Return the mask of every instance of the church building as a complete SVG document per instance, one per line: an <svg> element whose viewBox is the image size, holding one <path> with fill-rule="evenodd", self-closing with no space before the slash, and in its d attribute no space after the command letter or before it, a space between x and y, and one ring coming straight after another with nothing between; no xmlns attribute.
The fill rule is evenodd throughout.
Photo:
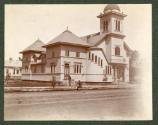
<svg viewBox="0 0 158 125"><path fill-rule="evenodd" d="M128 15L126 15L121 11L119 6L115 4L109 4L103 9L105 10L96 17L100 20L100 31L96 33L80 37L76 35L68 29L64 31L46 44L44 44L41 40L37 40L31 45L19 53L23 54L22 67L22 80L48 81L52 81L54 78L56 82L64 83L69 79L69 75L71 77L72 81L76 81L80 80L82 82L105 82L103 83L110 82L114 82L118 79L123 82L129 82L129 60L131 52L132 51L124 40L125 36L123 32L123 28L124 18Z"/></svg>

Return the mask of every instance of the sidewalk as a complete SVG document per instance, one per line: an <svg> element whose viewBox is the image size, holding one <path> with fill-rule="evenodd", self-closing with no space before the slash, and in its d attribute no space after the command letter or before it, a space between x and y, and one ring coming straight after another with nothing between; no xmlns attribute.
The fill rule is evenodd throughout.
<svg viewBox="0 0 158 125"><path fill-rule="evenodd" d="M69 91L76 90L76 86L56 86L55 88L51 87L5 87L4 90L6 92L34 92L49 91ZM79 90L99 90L114 89L121 89L134 88L138 86L139 85L134 84L125 83L121 84L118 85L116 84L100 85L83 85L81 89L80 87Z"/></svg>

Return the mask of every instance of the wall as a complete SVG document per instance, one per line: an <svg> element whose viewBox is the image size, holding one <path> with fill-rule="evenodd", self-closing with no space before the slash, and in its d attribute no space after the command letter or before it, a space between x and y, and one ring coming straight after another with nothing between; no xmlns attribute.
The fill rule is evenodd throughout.
<svg viewBox="0 0 158 125"><path fill-rule="evenodd" d="M72 80L79 81L77 80L85 81L86 76L84 75L86 70L86 54L87 56L86 48L82 47L73 46L69 46L63 45L65 46L61 46L61 79L63 82L64 78L64 64L67 63L69 64L70 68L70 75L72 79ZM78 74L74 73L74 64L76 63L81 63L81 74ZM69 50L69 57L65 56L65 51L68 50ZM76 52L80 52L80 57L76 57Z"/></svg>
<svg viewBox="0 0 158 125"><path fill-rule="evenodd" d="M86 75L87 73L86 80L88 82L105 82L103 79L104 79L105 73L105 68L108 64L101 50L90 50L91 54L94 53L94 58L95 56L95 55L101 59L103 60L103 64L102 66L97 63L93 61L88 59L89 54L87 52L87 58L86 69L87 67ZM107 82L111 82L112 78L112 76L110 75L106 76L108 77L108 81L105 81Z"/></svg>
<svg viewBox="0 0 158 125"><path fill-rule="evenodd" d="M21 67L6 67L5 65L4 70L4 78L6 78L7 72L6 74L8 68L9 73L8 71L9 75L10 73L10 78L15 79L21 79ZM20 73L17 73L17 69L19 72ZM14 71L15 69L15 73L14 75Z"/></svg>

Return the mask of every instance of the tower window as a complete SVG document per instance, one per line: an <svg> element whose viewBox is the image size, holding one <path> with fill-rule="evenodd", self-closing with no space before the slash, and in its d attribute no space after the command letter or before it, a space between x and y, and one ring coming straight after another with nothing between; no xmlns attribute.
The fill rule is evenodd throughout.
<svg viewBox="0 0 158 125"><path fill-rule="evenodd" d="M116 31L120 31L120 21L118 20L116 20L116 26L115 24L116 28L115 26Z"/></svg>
<svg viewBox="0 0 158 125"><path fill-rule="evenodd" d="M118 47L115 47L115 54L116 56L120 56L120 47L116 46Z"/></svg>
<svg viewBox="0 0 158 125"><path fill-rule="evenodd" d="M118 21L118 31L120 31L120 21Z"/></svg>
<svg viewBox="0 0 158 125"><path fill-rule="evenodd" d="M104 31L108 31L108 21L104 21L103 24L103 29Z"/></svg>

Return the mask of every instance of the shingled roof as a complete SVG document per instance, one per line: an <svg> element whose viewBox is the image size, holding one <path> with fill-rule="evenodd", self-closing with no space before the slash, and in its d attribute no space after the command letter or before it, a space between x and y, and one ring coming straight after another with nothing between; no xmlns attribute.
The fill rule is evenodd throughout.
<svg viewBox="0 0 158 125"><path fill-rule="evenodd" d="M30 51L40 52L44 52L47 50L41 46L45 45L44 44L41 40L37 39L39 40L37 40L32 44L22 51L19 53L22 53Z"/></svg>
<svg viewBox="0 0 158 125"><path fill-rule="evenodd" d="M44 46L44 47L56 44L66 44L75 45L88 47L91 46L91 45L87 43L87 42L83 40L79 37L71 32L72 31L66 30L60 34L52 40L45 45Z"/></svg>
<svg viewBox="0 0 158 125"><path fill-rule="evenodd" d="M107 35L106 33L100 34L100 32L97 33L88 35L81 37L81 39L86 41L90 44L94 46L100 41Z"/></svg>

